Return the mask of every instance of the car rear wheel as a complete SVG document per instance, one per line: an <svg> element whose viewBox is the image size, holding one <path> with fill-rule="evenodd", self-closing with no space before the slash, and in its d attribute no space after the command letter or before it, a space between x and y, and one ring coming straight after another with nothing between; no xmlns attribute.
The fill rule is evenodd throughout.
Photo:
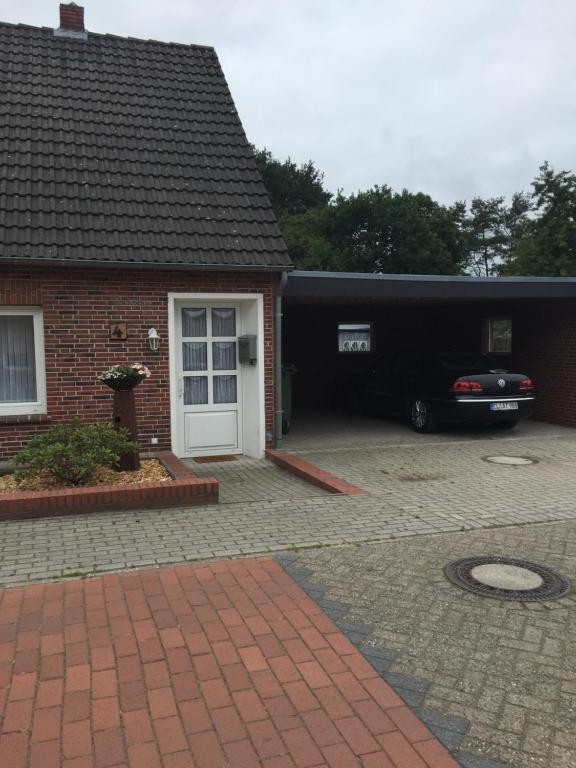
<svg viewBox="0 0 576 768"><path fill-rule="evenodd" d="M432 416L429 404L424 400L416 399L411 402L410 409L410 419L412 428L417 432L422 433L427 433L435 431L437 429L437 425Z"/></svg>
<svg viewBox="0 0 576 768"><path fill-rule="evenodd" d="M510 421L501 422L497 425L499 429L508 430L513 429L518 424L518 420L508 420Z"/></svg>

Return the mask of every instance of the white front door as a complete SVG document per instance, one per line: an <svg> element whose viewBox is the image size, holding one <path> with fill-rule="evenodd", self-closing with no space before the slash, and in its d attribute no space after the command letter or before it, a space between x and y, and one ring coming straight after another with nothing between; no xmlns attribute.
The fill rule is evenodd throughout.
<svg viewBox="0 0 576 768"><path fill-rule="evenodd" d="M238 331L240 324L240 306L229 302L207 303L187 303L176 304L176 358L178 385L180 456L201 456L242 453L241 370L238 361Z"/></svg>

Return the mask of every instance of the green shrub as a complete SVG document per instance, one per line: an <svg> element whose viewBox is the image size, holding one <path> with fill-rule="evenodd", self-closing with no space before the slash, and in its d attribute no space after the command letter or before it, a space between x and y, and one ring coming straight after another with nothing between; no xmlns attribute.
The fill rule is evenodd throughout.
<svg viewBox="0 0 576 768"><path fill-rule="evenodd" d="M122 454L137 450L139 445L132 441L128 430L124 428L116 431L111 424L102 423L82 425L75 423L70 425L57 426L45 434L34 436L25 448L14 457L14 464L26 467L17 471L16 478L22 478L43 475L49 475L60 484L75 486L85 483L93 472L101 466L116 466Z"/></svg>

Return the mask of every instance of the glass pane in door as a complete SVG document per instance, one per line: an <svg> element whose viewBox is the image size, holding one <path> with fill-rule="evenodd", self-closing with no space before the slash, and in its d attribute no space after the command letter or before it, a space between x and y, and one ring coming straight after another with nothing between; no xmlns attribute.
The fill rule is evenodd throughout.
<svg viewBox="0 0 576 768"><path fill-rule="evenodd" d="M236 335L236 313L235 309L231 308L230 309L224 308L219 309L213 308L212 311L212 335L216 337L228 337Z"/></svg>
<svg viewBox="0 0 576 768"><path fill-rule="evenodd" d="M237 390L236 375L221 375L213 377L214 393L214 403L237 403Z"/></svg>
<svg viewBox="0 0 576 768"><path fill-rule="evenodd" d="M207 370L207 342L183 342L182 346L183 350L183 371L202 371Z"/></svg>
<svg viewBox="0 0 576 768"><path fill-rule="evenodd" d="M191 405L208 404L208 378L205 376L188 376L184 378L184 405Z"/></svg>
<svg viewBox="0 0 576 768"><path fill-rule="evenodd" d="M212 348L213 354L213 366L214 370L236 370L236 342L213 342Z"/></svg>
<svg viewBox="0 0 576 768"><path fill-rule="evenodd" d="M202 308L198 309L188 308L183 308L181 317L182 321L182 337L205 337L207 334L207 316L206 309Z"/></svg>

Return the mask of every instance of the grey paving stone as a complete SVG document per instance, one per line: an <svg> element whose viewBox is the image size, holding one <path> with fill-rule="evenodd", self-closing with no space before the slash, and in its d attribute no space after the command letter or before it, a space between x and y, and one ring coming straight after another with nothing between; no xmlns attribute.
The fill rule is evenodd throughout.
<svg viewBox="0 0 576 768"><path fill-rule="evenodd" d="M506 764L488 759L478 757L464 753L457 752L454 756L460 763L463 768L509 768Z"/></svg>
<svg viewBox="0 0 576 768"><path fill-rule="evenodd" d="M424 700L425 692L401 687L399 686L393 686L396 692L404 701L407 705L415 709L421 706Z"/></svg>
<svg viewBox="0 0 576 768"><path fill-rule="evenodd" d="M344 634L350 642L357 646L362 645L365 641L366 637L366 633L360 633L350 630L342 630Z"/></svg>
<svg viewBox="0 0 576 768"><path fill-rule="evenodd" d="M430 726L430 730L437 739L453 754L459 749L464 738L464 734L459 733L456 731L443 729L436 726Z"/></svg>
<svg viewBox="0 0 576 768"><path fill-rule="evenodd" d="M314 571L306 580L329 588L325 598L349 607L344 620L350 626L358 624L370 630L360 647L370 660L390 684L466 768L576 768L576 711L574 707L576 676L576 610L551 601L532 611L530 604L507 603L467 593L446 582L441 572L445 562L474 554L504 554L549 565L574 581L576 576L576 521L508 527L417 537L355 547L300 552L293 566Z"/></svg>
<svg viewBox="0 0 576 768"><path fill-rule="evenodd" d="M468 721L463 718L453 716L445 715L435 711L427 709L421 709L417 711L418 717L431 728L437 728L443 730L449 730L457 732L463 736L467 731L469 727Z"/></svg>
<svg viewBox="0 0 576 768"><path fill-rule="evenodd" d="M400 688L409 690L424 694L425 694L429 687L429 685L410 676L396 673L386 673L383 678L395 689Z"/></svg>
<svg viewBox="0 0 576 768"><path fill-rule="evenodd" d="M364 640L369 631L369 629L365 625L352 622L343 619L337 621L338 628L345 634L352 634L355 636L360 636L364 638ZM323 590L326 591L327 587Z"/></svg>
<svg viewBox="0 0 576 768"><path fill-rule="evenodd" d="M119 571L123 570L127 568L126 562L118 562L112 563L102 564L96 567L95 571L98 572L115 571Z"/></svg>
<svg viewBox="0 0 576 768"><path fill-rule="evenodd" d="M220 462L205 464L199 464L192 460L184 461L198 477L206 476L215 477L220 483L220 504L235 504L242 502L276 501L280 499L301 499L326 496L327 492L282 470L270 462L241 456L235 462Z"/></svg>
<svg viewBox="0 0 576 768"><path fill-rule="evenodd" d="M346 497L323 493L267 463L247 459L216 465L194 465L194 471L220 472L223 488L230 479L252 488L249 501L230 496L234 503L186 509L144 510L0 523L0 580L21 567L22 583L41 579L54 564L64 569L77 562L90 569L111 563L143 564L207 558L271 552L290 546L302 549L311 544L330 545L341 541L370 542L466 528L514 525L521 523L576 519L576 474L571 469L576 460L576 438L574 432L535 424L522 426L515 436L484 433L459 435L415 436L401 426L392 429L397 445L386 442L390 424L377 422L349 432L344 445L331 439L316 449L301 452L315 464L369 490L366 496ZM501 467L481 461L488 452L493 452L497 439L505 444L507 452L540 457L540 463L526 468ZM417 475L428 479L409 483L401 478Z"/></svg>
<svg viewBox="0 0 576 768"><path fill-rule="evenodd" d="M390 663L394 661L398 655L397 652L385 649L381 649L375 646L369 644L360 645L360 650L364 656L367 656L372 664L376 661L380 660L390 662Z"/></svg>

